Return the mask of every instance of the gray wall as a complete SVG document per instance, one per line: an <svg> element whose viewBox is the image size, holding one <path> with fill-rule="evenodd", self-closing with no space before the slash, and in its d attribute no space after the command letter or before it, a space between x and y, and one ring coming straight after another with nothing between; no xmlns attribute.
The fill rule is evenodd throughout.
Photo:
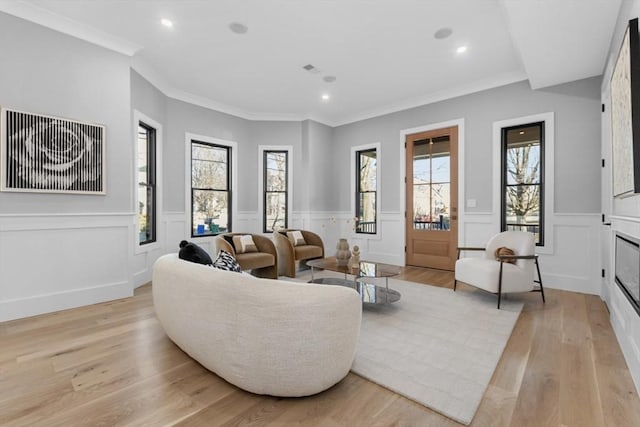
<svg viewBox="0 0 640 427"><path fill-rule="evenodd" d="M166 125L167 105L168 98L159 90L138 73L131 68L130 74L131 82L131 102L133 110L137 110L163 125Z"/></svg>
<svg viewBox="0 0 640 427"><path fill-rule="evenodd" d="M331 179L334 175L333 130L331 127L310 120L307 121L308 127L308 154L309 158L305 165L304 175L308 181L308 189L307 194L309 211L334 211L338 209L336 190Z"/></svg>
<svg viewBox="0 0 640 427"><path fill-rule="evenodd" d="M167 126L165 130L164 153L164 210L170 212L185 212L185 132L226 140L238 142L238 149L239 169L238 173L239 181L236 193L238 198L238 210L244 210L254 204L246 193L252 191L249 187L249 180L253 178L254 184L256 175L255 167L251 160L257 161L253 143L249 145L249 125L247 120L190 104L172 99L168 99L167 110Z"/></svg>
<svg viewBox="0 0 640 427"><path fill-rule="evenodd" d="M466 208L470 212L490 212L492 208L492 154L493 122L545 112L555 112L555 211L559 213L600 213L600 76L542 90L532 91L527 82L513 84L338 127L333 132L334 162L333 187L338 190L338 210L348 210L350 205L348 186L339 184L349 182L349 157L350 147L380 141L382 153L382 166L381 211L401 211L399 189L400 179L400 130L462 118L465 120L465 184L466 198L477 199L477 208Z"/></svg>
<svg viewBox="0 0 640 427"><path fill-rule="evenodd" d="M240 161L239 168L242 172L243 178L247 184L245 197L247 198L245 208L240 210L258 211L258 202L261 192L258 186L258 166L262 159L258 159L258 146L292 146L292 156L289 162L291 170L292 187L293 191L292 198L293 207L289 208L294 211L304 195L299 187L297 178L304 173L304 167L301 161L302 155L302 122L255 121L249 121L250 131L251 153ZM262 219L262 213L258 216Z"/></svg>
<svg viewBox="0 0 640 427"><path fill-rule="evenodd" d="M0 193L0 213L64 213L127 212L132 210L132 161L130 105L130 76L128 59L124 56L0 12L0 102L2 106L31 112L106 125L106 196L49 194Z"/></svg>

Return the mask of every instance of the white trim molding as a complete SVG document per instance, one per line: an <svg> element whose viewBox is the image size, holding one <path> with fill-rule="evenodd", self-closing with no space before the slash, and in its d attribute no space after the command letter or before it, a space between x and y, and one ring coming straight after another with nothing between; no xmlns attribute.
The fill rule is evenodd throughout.
<svg viewBox="0 0 640 427"><path fill-rule="evenodd" d="M0 11L32 22L51 29L94 44L131 57L135 55L144 46L139 45L97 29L89 25L84 24L35 5L23 1L3 0L0 3Z"/></svg>
<svg viewBox="0 0 640 427"><path fill-rule="evenodd" d="M502 129L509 127L539 122L545 122L544 137L544 246L536 246L536 252L543 254L553 254L554 248L554 169L555 135L554 112L543 113L493 122L493 156L493 208L496 230L500 230L501 220L501 198L502 190L501 186L502 156Z"/></svg>
<svg viewBox="0 0 640 427"><path fill-rule="evenodd" d="M464 209L465 191L465 175L464 171L465 159L465 118L459 118L442 122L429 124L417 127L400 130L399 146L400 152L400 186L399 190L400 198L400 212L405 212L406 208L405 180L406 176L406 149L405 144L407 135L445 128L454 127L458 127L458 228L458 242L465 242L464 229L461 225L464 224L466 214ZM406 241L406 216L403 219L403 230L401 234L401 247L404 248ZM406 258L406 252L403 256L402 266Z"/></svg>
<svg viewBox="0 0 640 427"><path fill-rule="evenodd" d="M234 141L220 139L188 132L185 132L185 211L187 214L187 229L189 238L198 238L199 242L211 240L216 236L191 236L191 221L192 216L191 195L191 140L214 144L231 148L231 182L229 191L231 196L231 230L232 232L238 219L237 198L236 192L238 188L238 144Z"/></svg>
<svg viewBox="0 0 640 427"><path fill-rule="evenodd" d="M163 171L162 167L163 163L162 151L163 141L163 127L160 123L137 110L133 110L133 168L134 186L133 191L134 231L134 252L137 254L161 249L164 238L162 227L162 183ZM138 206L139 206L137 174L138 166L138 125L141 122L153 128L156 134L155 149L156 156L155 161L155 204L155 227L156 233L154 242L143 245L139 244Z"/></svg>
<svg viewBox="0 0 640 427"><path fill-rule="evenodd" d="M289 145L258 145L258 212L260 216L259 220L260 224L260 233L265 233L264 230L265 224L263 223L264 219L264 151L274 151L287 152L286 178L287 204L287 210L286 215L288 228L291 224L293 186L292 162L293 158L293 146ZM272 233L266 233L270 235Z"/></svg>

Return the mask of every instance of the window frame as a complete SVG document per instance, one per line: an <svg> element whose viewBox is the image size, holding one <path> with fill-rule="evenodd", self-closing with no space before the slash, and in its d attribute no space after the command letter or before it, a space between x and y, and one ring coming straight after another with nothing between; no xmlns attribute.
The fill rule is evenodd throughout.
<svg viewBox="0 0 640 427"><path fill-rule="evenodd" d="M137 142L139 143L140 128L145 129L147 136L147 157L146 162L147 166L146 181L143 183L138 181L137 176L139 172L136 166L136 171L137 191L143 184L147 189L147 205L152 205L147 207L147 215L150 220L151 238L140 242L139 237L142 232L138 221L138 244L142 246L153 243L157 241L157 186L156 182L157 176L157 165L156 148L157 144L156 129L146 123L142 119L138 123L138 138ZM152 203L149 203L149 190L151 190L152 199ZM141 202L138 197L138 204ZM146 228L149 229L149 223Z"/></svg>
<svg viewBox="0 0 640 427"><path fill-rule="evenodd" d="M185 135L185 211L187 214L186 222L189 229L188 234L191 238L208 239L213 240L219 233L194 234L193 221L193 198L192 175L192 142L194 142L228 149L228 167L227 171L229 216L228 225L226 232L232 232L234 223L237 219L237 201L235 195L235 191L237 180L237 168L238 146L235 141L224 140L202 135L186 132Z"/></svg>
<svg viewBox="0 0 640 427"><path fill-rule="evenodd" d="M381 226L380 222L381 214L381 196L382 198L381 185L382 181L381 176L382 154L381 147L381 143L377 142L351 147L350 152L350 190L351 236L353 239L374 240L381 240ZM358 157L360 152L373 151L374 149L376 153L376 186L375 219L375 233L364 233L356 231L357 206L359 193L358 190Z"/></svg>
<svg viewBox="0 0 640 427"><path fill-rule="evenodd" d="M163 230L161 226L163 220L162 205L162 154L163 126L157 121L151 118L140 111L133 109L133 145L133 178L134 188L132 200L133 208L133 230L134 254L138 254L145 253L159 249L162 243L164 236ZM137 214L139 205L137 172L139 167L138 162L138 123L143 123L147 126L155 130L155 192L154 190L155 202L154 241L141 244L139 240L140 230Z"/></svg>
<svg viewBox="0 0 640 427"><path fill-rule="evenodd" d="M355 153L355 195L354 208L355 206L354 215L354 233L361 234L376 235L377 231L378 215L377 216L378 200L377 186L378 172L378 153L375 147L362 150L357 150ZM363 194L368 194L370 193L374 193L374 231L372 232L362 231L358 230L358 224L357 220L360 216L360 203ZM363 191L361 190L362 184L360 171L362 166L361 160L364 155L371 152L375 153L376 165L376 190Z"/></svg>
<svg viewBox="0 0 640 427"><path fill-rule="evenodd" d="M262 214L262 229L263 233L268 234L272 233L276 230L267 230L267 211L266 207L267 203L267 193L284 193L281 191L267 191L267 157L269 153L284 153L286 157L285 170L285 188L284 192L285 196L285 215L284 228L288 228L290 215L290 194L291 196L290 185L291 181L290 176L290 155L291 151L290 147L285 146L277 147L270 147L260 146L259 150L260 154L259 159L263 159L260 163L259 172L261 177L260 186L261 199L260 210Z"/></svg>
<svg viewBox="0 0 640 427"><path fill-rule="evenodd" d="M532 123L528 123L505 127L501 128L501 205L500 218L501 224L500 231L506 231L508 226L506 215L507 211L506 196L506 189L510 186L507 182L507 154L508 150L507 143L507 136L510 131L538 126L540 130L540 140L539 138L540 153L539 184L527 184L530 185L535 185L539 186L539 192L540 204L538 214L538 229L539 241L535 243L537 247L544 246L545 238L545 214L544 210L545 206L545 121L539 121Z"/></svg>
<svg viewBox="0 0 640 427"><path fill-rule="evenodd" d="M502 128L529 124L539 122L544 122L544 154L542 153L544 160L544 174L540 177L545 181L544 196L544 208L540 216L544 215L544 244L534 247L537 254L554 254L555 219L554 210L554 164L555 142L555 112L549 112L536 114L493 122L493 171L492 178L493 186L492 223L495 230L501 230L502 178Z"/></svg>

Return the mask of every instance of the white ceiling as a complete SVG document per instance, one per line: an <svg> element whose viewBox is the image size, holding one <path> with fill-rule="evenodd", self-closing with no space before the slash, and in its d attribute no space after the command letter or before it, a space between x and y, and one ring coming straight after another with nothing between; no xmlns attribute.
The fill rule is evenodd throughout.
<svg viewBox="0 0 640 427"><path fill-rule="evenodd" d="M252 119L313 119L327 124L336 125L509 83L528 79L534 89L602 74L620 6L621 0L188 0L0 0L0 10L132 56L132 66L170 96ZM233 34L227 26L234 21L246 24L250 30L244 35ZM450 27L454 34L445 40L435 40L434 33L442 27ZM161 18L170 18L175 26L169 30L159 23ZM301 68L311 63L321 71L312 75ZM325 83L321 78L327 75L337 76L335 83ZM455 49L461 45L468 45L467 53L456 54ZM327 103L320 99L322 93L331 94Z"/></svg>

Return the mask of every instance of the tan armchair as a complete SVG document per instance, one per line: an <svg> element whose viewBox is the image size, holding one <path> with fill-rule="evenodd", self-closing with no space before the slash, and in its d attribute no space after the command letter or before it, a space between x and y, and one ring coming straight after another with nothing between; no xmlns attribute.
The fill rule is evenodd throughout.
<svg viewBox="0 0 640 427"><path fill-rule="evenodd" d="M278 255L278 271L280 275L291 277L295 277L296 273L296 261L303 265L306 260L324 258L324 247L322 239L316 234L312 232L304 230L283 229L274 231L273 236L274 241ZM294 246L287 236L288 231L301 231L306 244Z"/></svg>
<svg viewBox="0 0 640 427"><path fill-rule="evenodd" d="M257 277L276 279L278 278L278 255L274 243L268 238L262 235L246 233L224 233L216 236L214 241L216 249L216 253L222 249L232 254L235 258L240 266L244 270L251 270L251 274ZM236 253L234 246L224 237L226 236L231 240L233 236L250 235L259 251L254 252Z"/></svg>

